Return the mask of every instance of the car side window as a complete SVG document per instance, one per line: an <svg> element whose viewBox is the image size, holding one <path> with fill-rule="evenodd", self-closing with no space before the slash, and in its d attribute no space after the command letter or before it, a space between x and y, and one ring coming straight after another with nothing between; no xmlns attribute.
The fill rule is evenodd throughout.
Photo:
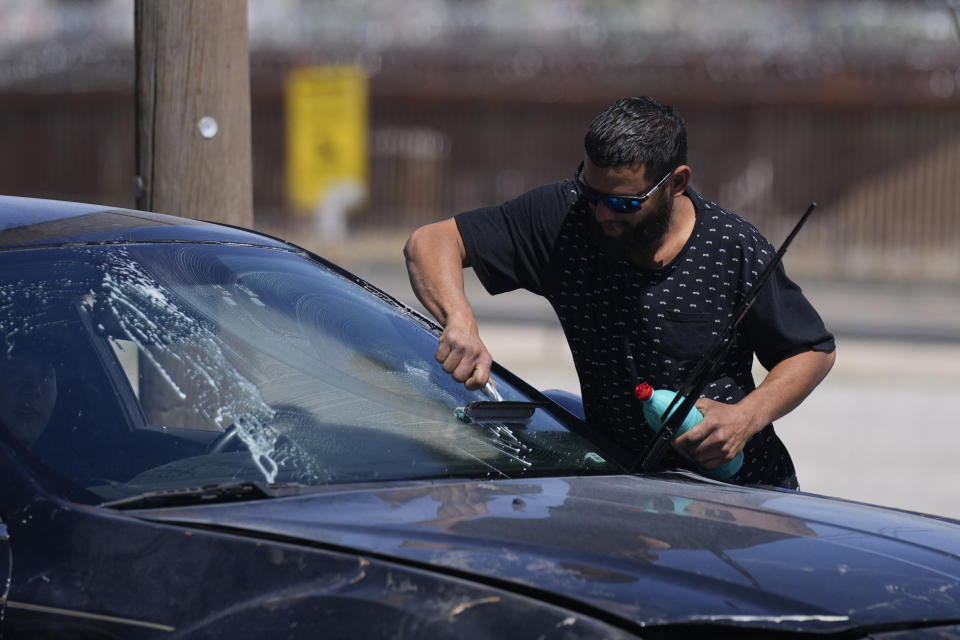
<svg viewBox="0 0 960 640"><path fill-rule="evenodd" d="M140 360L139 351L136 343L131 340L113 337L107 339L112 352L120 365L126 379L134 396L139 400L140 398Z"/></svg>

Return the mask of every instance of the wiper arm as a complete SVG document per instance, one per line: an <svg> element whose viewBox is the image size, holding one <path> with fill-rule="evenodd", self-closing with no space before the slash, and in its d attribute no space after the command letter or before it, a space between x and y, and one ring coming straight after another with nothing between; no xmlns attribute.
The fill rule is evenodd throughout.
<svg viewBox="0 0 960 640"><path fill-rule="evenodd" d="M266 484L248 481L204 485L199 487L178 488L152 491L103 503L99 506L121 509L153 508L161 507L195 505L274 498L290 494L286 489L299 487L302 485L290 484Z"/></svg>

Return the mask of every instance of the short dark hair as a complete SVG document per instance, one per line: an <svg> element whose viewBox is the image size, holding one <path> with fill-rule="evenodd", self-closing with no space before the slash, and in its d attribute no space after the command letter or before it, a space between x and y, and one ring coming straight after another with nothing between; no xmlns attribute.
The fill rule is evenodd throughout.
<svg viewBox="0 0 960 640"><path fill-rule="evenodd" d="M652 180L687 162L686 124L676 109L647 96L619 99L599 114L592 122L584 140L585 151L591 162L597 167L617 167L641 164Z"/></svg>
<svg viewBox="0 0 960 640"><path fill-rule="evenodd" d="M26 358L35 362L63 371L68 369L69 351L58 333L51 329L23 330L14 334L6 334L0 333L0 362L7 361L17 358Z"/></svg>

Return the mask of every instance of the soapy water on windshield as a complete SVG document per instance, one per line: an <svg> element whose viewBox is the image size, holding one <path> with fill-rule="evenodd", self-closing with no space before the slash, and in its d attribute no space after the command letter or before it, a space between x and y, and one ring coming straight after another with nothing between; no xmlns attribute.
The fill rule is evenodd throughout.
<svg viewBox="0 0 960 640"><path fill-rule="evenodd" d="M224 352L224 343L197 319L183 312L153 278L120 250L111 256L104 266L102 289L105 304L129 340L133 342L162 379L181 400L187 400L189 389L191 409L215 422L221 431L230 426L224 423L225 416L233 416L238 437L248 447L252 459L267 482L275 482L280 463L276 446L278 434L269 426L277 413L261 398L258 388L236 369ZM182 387L162 361L167 358L177 363L178 377L182 377ZM178 348L182 344L190 345L188 349Z"/></svg>

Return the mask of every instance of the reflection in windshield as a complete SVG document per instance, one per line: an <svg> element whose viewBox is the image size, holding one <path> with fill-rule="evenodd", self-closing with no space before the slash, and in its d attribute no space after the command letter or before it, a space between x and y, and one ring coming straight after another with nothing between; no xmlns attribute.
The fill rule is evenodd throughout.
<svg viewBox="0 0 960 640"><path fill-rule="evenodd" d="M418 320L342 276L296 254L281 250L205 245L160 244L10 252L0 256L0 325L6 339L26 339L40 328L57 327L71 364L58 379L62 409L54 412L55 436L37 457L107 500L151 490L236 481L296 482L310 485L438 477L511 477L533 474L596 473L614 470L598 451L541 407L526 424L494 421L471 425L457 418L456 410L486 397L453 381L434 358L438 336ZM522 390L495 375L503 400L530 401Z"/></svg>

